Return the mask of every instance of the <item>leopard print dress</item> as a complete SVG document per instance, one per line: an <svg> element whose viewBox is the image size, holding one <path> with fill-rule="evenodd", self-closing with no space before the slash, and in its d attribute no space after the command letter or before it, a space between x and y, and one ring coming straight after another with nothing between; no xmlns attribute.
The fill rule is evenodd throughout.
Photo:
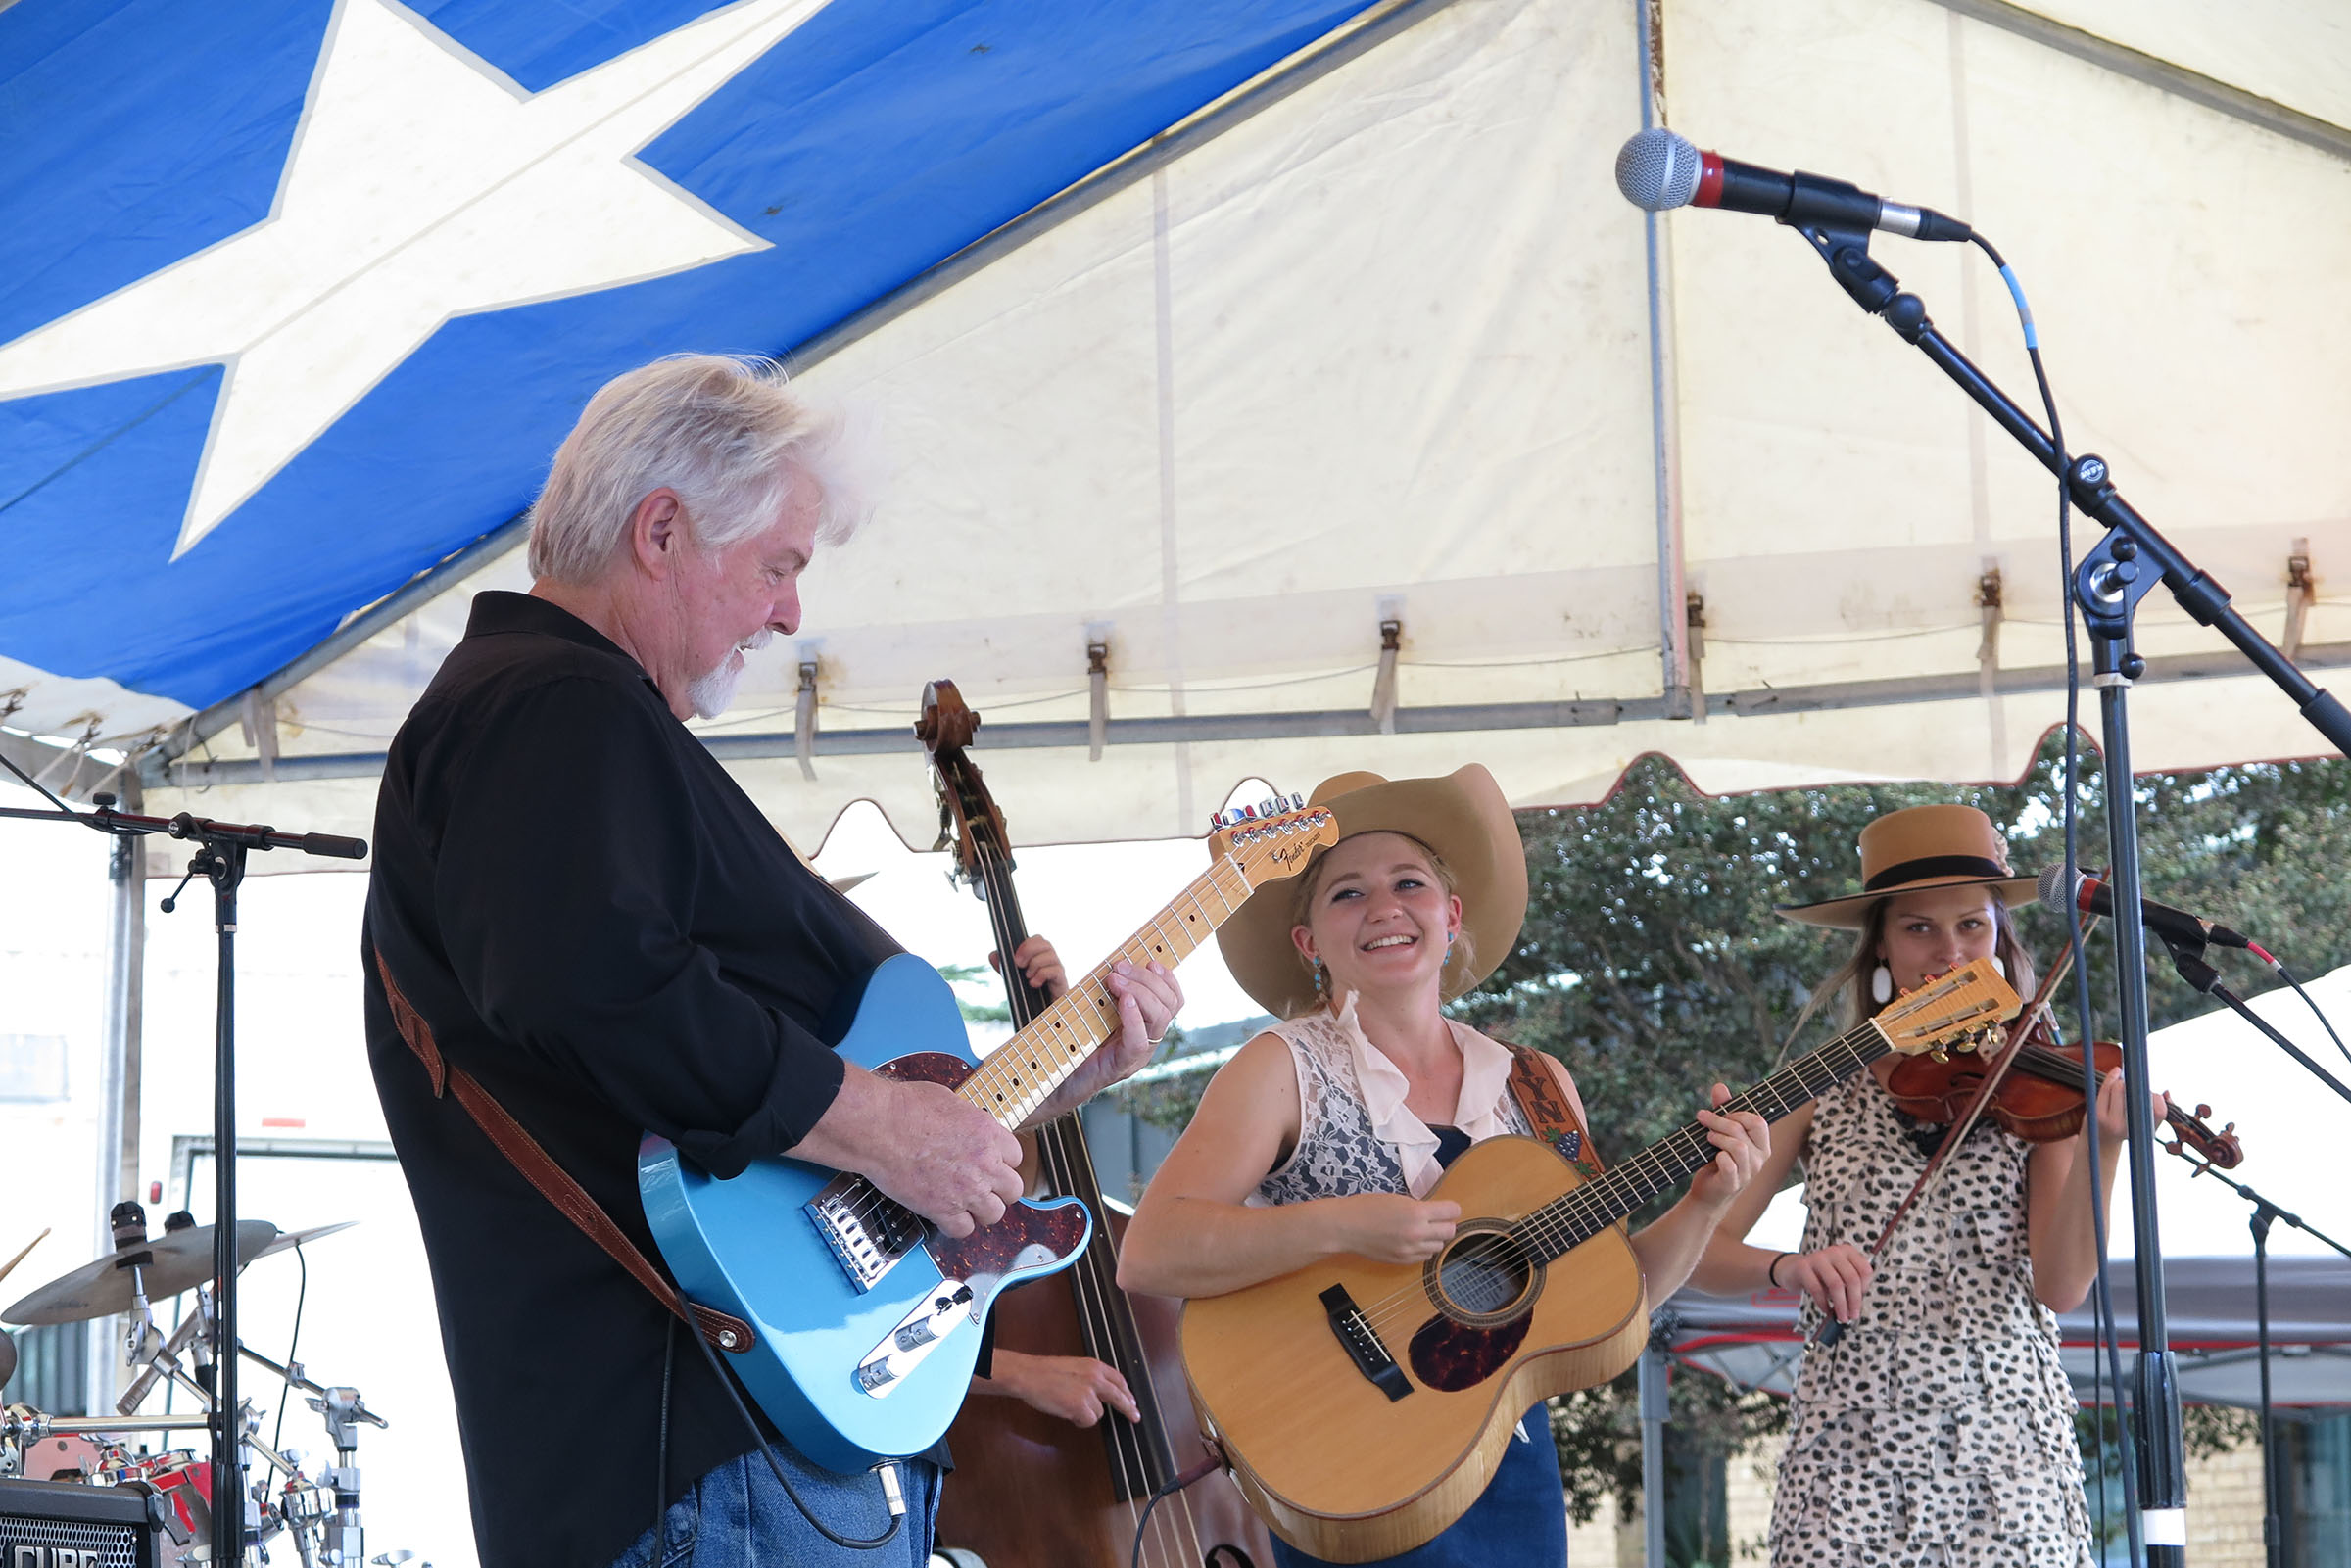
<svg viewBox="0 0 2351 1568"><path fill-rule="evenodd" d="M2034 1296L2025 1197L2027 1144L1987 1124L1955 1151L1935 1190L1907 1215L1879 1261L1857 1320L1834 1346L1806 1349L1796 1385L1770 1526L1770 1562L1781 1568L2092 1568L2073 1390L2059 1363L2057 1320ZM1803 1153L1808 1220L1801 1246L1809 1252L1843 1241L1867 1250L1923 1168L1928 1157L1904 1130L1889 1095L1866 1072L1820 1100ZM1799 1324L1807 1346L1823 1312L1807 1296Z"/></svg>

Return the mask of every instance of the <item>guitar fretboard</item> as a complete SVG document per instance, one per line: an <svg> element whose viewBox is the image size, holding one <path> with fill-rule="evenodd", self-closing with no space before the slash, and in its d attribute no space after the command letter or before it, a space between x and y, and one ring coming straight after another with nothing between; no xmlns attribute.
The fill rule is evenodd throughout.
<svg viewBox="0 0 2351 1568"><path fill-rule="evenodd" d="M1694 1121L1520 1220L1511 1230L1534 1258L1554 1259L1625 1217L1661 1193L1678 1185L1712 1161L1717 1152L1703 1126ZM1754 1111L1775 1122L1892 1051L1891 1041L1874 1020L1859 1025L1729 1100L1723 1111Z"/></svg>
<svg viewBox="0 0 2351 1568"><path fill-rule="evenodd" d="M1021 1125L1081 1062L1119 1029L1119 1005L1106 984L1113 966L1122 959L1139 968L1155 961L1171 968L1192 952L1248 898L1252 890L1242 869L1226 854L1170 903L1136 934L995 1051L967 1078L958 1092L1010 1129Z"/></svg>

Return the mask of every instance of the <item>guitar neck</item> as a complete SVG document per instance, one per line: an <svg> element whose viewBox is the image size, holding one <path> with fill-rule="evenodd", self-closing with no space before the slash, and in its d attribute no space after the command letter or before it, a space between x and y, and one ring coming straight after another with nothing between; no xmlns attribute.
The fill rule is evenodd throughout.
<svg viewBox="0 0 2351 1568"><path fill-rule="evenodd" d="M1522 1219L1514 1231L1543 1259L1555 1259L1635 1212L1661 1193L1679 1185L1713 1160L1716 1152L1703 1126L1694 1121ZM1774 1122L1847 1079L1893 1049L1888 1036L1874 1021L1866 1022L1729 1100L1723 1111L1753 1111Z"/></svg>
<svg viewBox="0 0 2351 1568"><path fill-rule="evenodd" d="M1106 984L1114 965L1123 960L1139 968L1157 961L1171 969L1193 951L1249 897L1251 889L1241 870L1227 854L1220 859L1128 941L994 1052L967 1078L958 1093L1009 1128L1019 1127L1119 1026L1119 1005Z"/></svg>

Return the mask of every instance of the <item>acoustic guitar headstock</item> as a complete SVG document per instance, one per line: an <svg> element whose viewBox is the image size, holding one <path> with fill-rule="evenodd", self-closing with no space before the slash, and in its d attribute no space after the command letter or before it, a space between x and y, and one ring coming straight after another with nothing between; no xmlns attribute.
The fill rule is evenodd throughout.
<svg viewBox="0 0 2351 1568"><path fill-rule="evenodd" d="M1897 1054L1912 1055L1945 1052L1961 1045L1982 1042L1998 1023L2020 1011L2023 1002L1994 966L1992 958L1985 956L1904 993L1872 1020Z"/></svg>

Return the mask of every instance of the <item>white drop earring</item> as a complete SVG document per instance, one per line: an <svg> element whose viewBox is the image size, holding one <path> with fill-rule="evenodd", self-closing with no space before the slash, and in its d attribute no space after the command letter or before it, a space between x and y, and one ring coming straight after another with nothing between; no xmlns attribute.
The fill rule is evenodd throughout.
<svg viewBox="0 0 2351 1568"><path fill-rule="evenodd" d="M2007 976L2007 972L2003 958L1995 952L1991 957L1991 963L1996 972L2004 980Z"/></svg>
<svg viewBox="0 0 2351 1568"><path fill-rule="evenodd" d="M1884 1006L1893 1000L1893 985L1890 969L1881 961L1872 972L1870 982L1871 996L1878 1005Z"/></svg>

